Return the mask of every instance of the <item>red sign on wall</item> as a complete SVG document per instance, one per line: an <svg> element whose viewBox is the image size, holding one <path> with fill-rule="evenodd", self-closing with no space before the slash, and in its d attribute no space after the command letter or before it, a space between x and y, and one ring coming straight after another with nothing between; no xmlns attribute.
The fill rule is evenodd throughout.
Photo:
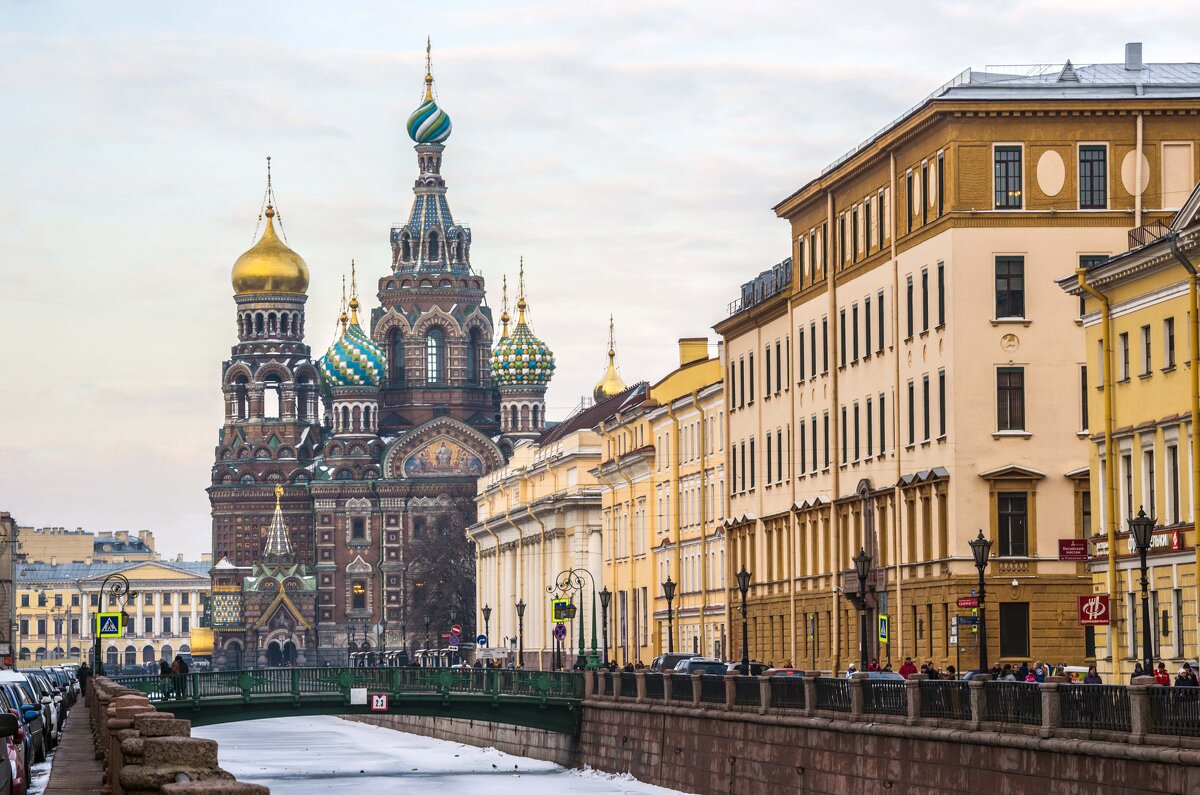
<svg viewBox="0 0 1200 795"><path fill-rule="evenodd" d="M1088 561L1088 542L1084 539L1061 539L1058 541L1059 549L1059 561Z"/></svg>
<svg viewBox="0 0 1200 795"><path fill-rule="evenodd" d="M1096 594L1089 596L1078 596L1078 619L1081 626L1110 625L1109 598L1107 594Z"/></svg>

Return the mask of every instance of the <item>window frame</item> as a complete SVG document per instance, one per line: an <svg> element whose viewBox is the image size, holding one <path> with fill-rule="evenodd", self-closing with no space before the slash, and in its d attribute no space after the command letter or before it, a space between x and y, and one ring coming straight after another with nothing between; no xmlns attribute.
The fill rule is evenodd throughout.
<svg viewBox="0 0 1200 795"><path fill-rule="evenodd" d="M1077 200L1079 210L1108 210L1109 191L1108 144L1101 142L1082 142L1077 145ZM1090 174L1085 177L1085 153L1094 156L1098 151L1101 155L1098 160L1093 159L1086 162L1086 166L1093 167L1099 162L1102 171L1100 175ZM1085 187L1085 180L1091 181Z"/></svg>
<svg viewBox="0 0 1200 795"><path fill-rule="evenodd" d="M1025 389L1025 367L1021 365L1006 365L996 367L996 427L998 433L1014 432L1019 433L1027 433ZM1020 383L1014 385L1011 381L1012 376L1019 376Z"/></svg>
<svg viewBox="0 0 1200 795"><path fill-rule="evenodd" d="M994 320L1027 320L1027 308L1025 298L1025 282L1026 264L1024 255L1010 254L998 254L993 257ZM1019 274L1014 274L1011 269L1019 267ZM1013 282L1019 278L1019 287L1014 287ZM1013 305L1019 299L1019 308ZM1000 273L1003 265L1005 272Z"/></svg>
<svg viewBox="0 0 1200 795"><path fill-rule="evenodd" d="M993 174L993 210L1024 210L1024 144L1015 142L996 142L992 148ZM1000 157L1002 153L1006 155L1016 154L1015 159L1004 160L1008 173L1001 175L1001 162ZM1014 181L1016 188L1016 199L1012 199ZM1005 182L1003 194L1000 187L1002 178ZM1015 164L1015 173L1011 173Z"/></svg>

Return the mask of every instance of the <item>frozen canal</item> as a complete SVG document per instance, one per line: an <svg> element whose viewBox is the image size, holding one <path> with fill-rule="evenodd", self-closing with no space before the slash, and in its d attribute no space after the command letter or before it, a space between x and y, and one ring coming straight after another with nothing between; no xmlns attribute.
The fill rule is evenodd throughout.
<svg viewBox="0 0 1200 795"><path fill-rule="evenodd" d="M571 771L550 763L356 723L329 716L315 716L238 722L193 728L193 735L219 741L219 764L242 780L267 786L277 795L334 795L338 793L429 793L436 788L441 791L485 792L489 795L535 795L542 792L557 795L679 795L674 791L592 771Z"/></svg>

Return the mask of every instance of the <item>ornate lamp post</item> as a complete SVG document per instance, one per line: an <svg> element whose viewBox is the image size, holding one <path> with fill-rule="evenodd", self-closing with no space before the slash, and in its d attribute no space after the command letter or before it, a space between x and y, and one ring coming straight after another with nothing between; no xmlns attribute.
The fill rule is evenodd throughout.
<svg viewBox="0 0 1200 795"><path fill-rule="evenodd" d="M860 671L866 672L867 668L867 648L868 644L867 637L868 627L867 620L866 583L872 560L870 556L865 552L865 548L860 547L860 551L853 558L859 585L857 604L860 620L859 636L860 650Z"/></svg>
<svg viewBox="0 0 1200 795"><path fill-rule="evenodd" d="M1151 544L1156 523L1155 519L1146 515L1144 509L1140 508L1137 516L1128 520L1129 525L1140 560L1140 580L1142 603L1142 635L1143 667L1147 676L1152 675L1152 645L1151 634L1153 627L1150 616L1148 588L1149 583L1148 574L1147 554Z"/></svg>
<svg viewBox="0 0 1200 795"><path fill-rule="evenodd" d="M562 592L563 594L578 593L582 605L585 583L585 578L590 581L593 598L591 604L591 650L586 655L586 666L591 669L598 669L600 662L597 642L596 609L597 596L594 577L589 570L581 568L560 571L554 584L546 587L547 593ZM578 655L581 662L585 656L584 636L586 623L580 614L581 621L578 638ZM574 618L575 613L571 613L570 618Z"/></svg>
<svg viewBox="0 0 1200 795"><path fill-rule="evenodd" d="M427 650L429 647L431 618L427 612L423 617L424 621L425 632L423 644Z"/></svg>
<svg viewBox="0 0 1200 795"><path fill-rule="evenodd" d="M603 657L602 662L607 665L608 659L608 632L607 615L611 602L612 594L610 590L605 587L599 593L599 598L602 610L602 636L603 648L602 653Z"/></svg>
<svg viewBox="0 0 1200 795"><path fill-rule="evenodd" d="M578 613L578 609L572 600L565 609L565 614L568 621L573 623ZM580 627L580 635L578 651L578 658L576 664L577 667L582 667L578 664L583 660L583 620L581 615L580 618L581 622Z"/></svg>
<svg viewBox="0 0 1200 795"><path fill-rule="evenodd" d="M662 583L663 590L667 603L668 643L668 653L673 653L673 614L672 605L676 590L676 584L668 574L666 581Z"/></svg>
<svg viewBox="0 0 1200 795"><path fill-rule="evenodd" d="M741 597L742 635L742 675L750 675L750 662L748 650L747 598L752 574L747 571L744 562L736 576Z"/></svg>
<svg viewBox="0 0 1200 795"><path fill-rule="evenodd" d="M523 657L523 618L525 611L526 605L522 599L517 603L515 607L518 620L518 666L523 668L524 664Z"/></svg>
<svg viewBox="0 0 1200 795"><path fill-rule="evenodd" d="M124 613L124 607L128 600L139 596L137 591L131 590L129 581L124 575L113 573L105 577L100 588L99 599L99 612L104 612L105 604L105 594L107 593L110 601L115 603L120 608L120 612ZM103 668L101 654L101 639L97 631L94 641L94 657L95 661L94 670L97 675L103 675ZM124 618L121 623L125 623Z"/></svg>
<svg viewBox="0 0 1200 795"><path fill-rule="evenodd" d="M489 627L490 617L492 613L492 609L486 603L481 611L485 625L483 635L490 637Z"/></svg>
<svg viewBox="0 0 1200 795"><path fill-rule="evenodd" d="M988 670L988 656L985 611L985 580L984 575L993 541L986 539L980 529L977 537L969 543L978 573L978 583L977 587L979 624L979 670L985 674Z"/></svg>

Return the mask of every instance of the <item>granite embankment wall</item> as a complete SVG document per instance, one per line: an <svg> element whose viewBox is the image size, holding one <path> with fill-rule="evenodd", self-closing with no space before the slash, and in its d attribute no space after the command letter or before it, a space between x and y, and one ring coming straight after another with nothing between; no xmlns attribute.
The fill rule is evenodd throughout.
<svg viewBox="0 0 1200 795"><path fill-rule="evenodd" d="M568 767L579 766L579 741L575 736L540 729L456 718L394 714L371 715L345 715L343 719L433 738L461 743L478 747L492 747L507 753L551 762Z"/></svg>

